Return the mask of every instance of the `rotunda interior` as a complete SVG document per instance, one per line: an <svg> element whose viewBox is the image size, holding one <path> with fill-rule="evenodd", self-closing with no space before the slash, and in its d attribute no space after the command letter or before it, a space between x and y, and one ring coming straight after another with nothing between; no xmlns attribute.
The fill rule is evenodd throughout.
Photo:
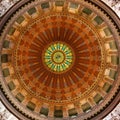
<svg viewBox="0 0 120 120"><path fill-rule="evenodd" d="M119 119L120 117L119 111L120 105L119 103L120 99L120 67L119 63L120 53L120 2L112 0L112 2L108 0L104 1L90 0L1 0L0 7L0 54L1 58L0 67L0 92L1 110L0 115L1 119L12 120L65 120L101 120Z"/></svg>

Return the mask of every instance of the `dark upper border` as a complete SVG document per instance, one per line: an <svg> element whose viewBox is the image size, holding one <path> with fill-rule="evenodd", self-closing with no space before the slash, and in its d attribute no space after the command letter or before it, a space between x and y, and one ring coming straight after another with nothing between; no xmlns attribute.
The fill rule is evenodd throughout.
<svg viewBox="0 0 120 120"><path fill-rule="evenodd" d="M119 103L120 99L120 86L118 90L115 94L111 100L101 111L89 118L87 119L90 120L100 120L110 113L116 106ZM120 20L116 13L107 5L102 1L96 0L84 0L87 1L89 3L91 3L103 11L112 21L118 30L119 32L120 30L120 25L119 20ZM7 97L4 92L2 88L2 86L0 86L0 98L1 100L8 110L21 120L21 118L22 116L22 119L27 120L34 120L34 119L30 117L18 109L14 105ZM22 0L18 2L11 7L2 17L0 21L0 35L3 31L4 29L4 27L9 19L16 13L16 11L20 9L27 4L33 1L36 1L34 0ZM101 7L102 5L102 9Z"/></svg>

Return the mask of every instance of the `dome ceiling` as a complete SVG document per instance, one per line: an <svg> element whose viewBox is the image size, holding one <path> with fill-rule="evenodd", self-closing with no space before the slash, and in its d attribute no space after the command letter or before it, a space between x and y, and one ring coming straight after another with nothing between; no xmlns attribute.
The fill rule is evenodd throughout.
<svg viewBox="0 0 120 120"><path fill-rule="evenodd" d="M82 120L87 119L91 119L108 105L116 94L118 90L120 82L119 79L119 37L118 28L105 13L91 2L84 1L65 1L61 0L51 1L40 1L34 0L30 2L25 1L27 4L18 9L16 13L14 13L12 17L9 18L7 23L3 29L1 36L1 72L2 76L1 83L1 89L4 96L8 99L9 103L13 104L15 109L26 117L24 118L40 120L43 118L49 119L54 118L67 119L75 117ZM21 117L17 113L16 116Z"/></svg>

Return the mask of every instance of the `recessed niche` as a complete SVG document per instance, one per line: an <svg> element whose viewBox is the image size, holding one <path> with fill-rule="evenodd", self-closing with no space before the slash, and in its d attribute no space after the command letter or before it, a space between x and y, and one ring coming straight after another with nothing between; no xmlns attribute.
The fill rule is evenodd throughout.
<svg viewBox="0 0 120 120"><path fill-rule="evenodd" d="M11 91L15 89L15 83L14 85L13 81L10 81L8 84L8 86Z"/></svg>
<svg viewBox="0 0 120 120"><path fill-rule="evenodd" d="M84 13L88 15L90 15L92 12L93 11L87 8L85 8L81 11Z"/></svg>
<svg viewBox="0 0 120 120"><path fill-rule="evenodd" d="M34 111L35 107L35 104L33 102L29 101L26 107L30 110L33 111Z"/></svg>
<svg viewBox="0 0 120 120"><path fill-rule="evenodd" d="M4 77L8 77L10 74L9 70L10 69L7 68L3 69L3 75Z"/></svg>
<svg viewBox="0 0 120 120"><path fill-rule="evenodd" d="M16 99L20 102L22 102L24 100L24 96L20 93L19 92L16 96Z"/></svg>
<svg viewBox="0 0 120 120"><path fill-rule="evenodd" d="M78 4L76 3L70 3L70 6L69 7L73 9L77 9L78 8Z"/></svg>
<svg viewBox="0 0 120 120"><path fill-rule="evenodd" d="M13 27L11 27L8 33L9 35L13 35L16 29Z"/></svg>
<svg viewBox="0 0 120 120"><path fill-rule="evenodd" d="M111 56L111 60L112 64L117 65L119 64L119 57L117 56Z"/></svg>
<svg viewBox="0 0 120 120"><path fill-rule="evenodd" d="M5 48L9 48L10 41L6 40L3 42L3 47Z"/></svg>
<svg viewBox="0 0 120 120"><path fill-rule="evenodd" d="M96 94L98 95L95 95L94 100L96 104L99 104L101 100L102 102L103 98L100 94Z"/></svg>
<svg viewBox="0 0 120 120"><path fill-rule="evenodd" d="M44 2L46 3L42 3L41 6L42 9L45 9L50 7L49 2Z"/></svg>
<svg viewBox="0 0 120 120"><path fill-rule="evenodd" d="M58 6L63 6L64 5L64 1L55 1L55 5Z"/></svg>
<svg viewBox="0 0 120 120"><path fill-rule="evenodd" d="M91 109L91 107L89 103L84 103L86 104L81 105L83 112L86 112Z"/></svg>
<svg viewBox="0 0 120 120"><path fill-rule="evenodd" d="M113 50L117 49L117 46L115 41L111 41L113 42L109 42L110 49L114 49Z"/></svg>
<svg viewBox="0 0 120 120"><path fill-rule="evenodd" d="M42 114L46 116L48 116L49 109L47 108L42 107L40 111L40 114Z"/></svg>
<svg viewBox="0 0 120 120"><path fill-rule="evenodd" d="M99 25L103 23L103 19L99 16L96 16L94 19L97 24Z"/></svg>
<svg viewBox="0 0 120 120"><path fill-rule="evenodd" d="M1 62L3 63L7 63L8 61L8 55L6 54L2 54L1 57Z"/></svg>
<svg viewBox="0 0 120 120"><path fill-rule="evenodd" d="M54 113L54 117L58 118L62 118L63 116L63 111L61 110L55 110Z"/></svg>
<svg viewBox="0 0 120 120"><path fill-rule="evenodd" d="M36 13L36 8L34 7L28 10L28 14L31 15L35 13Z"/></svg>
<svg viewBox="0 0 120 120"><path fill-rule="evenodd" d="M109 75L109 77L115 80L116 78L117 71L116 73L116 71L111 69Z"/></svg>
<svg viewBox="0 0 120 120"><path fill-rule="evenodd" d="M110 29L111 28L106 27L108 28L106 28L103 30L106 36L108 36L112 35L112 33Z"/></svg>
<svg viewBox="0 0 120 120"><path fill-rule="evenodd" d="M112 87L109 83L106 82L103 87L103 90L108 93L110 91Z"/></svg>
<svg viewBox="0 0 120 120"><path fill-rule="evenodd" d="M20 24L26 19L22 16L19 16L16 21L19 25Z"/></svg>
<svg viewBox="0 0 120 120"><path fill-rule="evenodd" d="M75 108L70 109L68 110L69 116L74 116L75 115L76 116L78 114Z"/></svg>

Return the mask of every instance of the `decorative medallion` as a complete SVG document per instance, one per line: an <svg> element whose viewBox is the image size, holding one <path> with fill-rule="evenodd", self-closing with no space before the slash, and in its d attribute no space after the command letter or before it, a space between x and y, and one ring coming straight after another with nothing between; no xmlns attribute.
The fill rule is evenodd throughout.
<svg viewBox="0 0 120 120"><path fill-rule="evenodd" d="M57 42L58 43L55 43L49 46L46 51L45 50L43 61L44 59L45 63L49 69L55 72L58 73L65 71L70 67L73 62L73 55L72 51L66 44Z"/></svg>

